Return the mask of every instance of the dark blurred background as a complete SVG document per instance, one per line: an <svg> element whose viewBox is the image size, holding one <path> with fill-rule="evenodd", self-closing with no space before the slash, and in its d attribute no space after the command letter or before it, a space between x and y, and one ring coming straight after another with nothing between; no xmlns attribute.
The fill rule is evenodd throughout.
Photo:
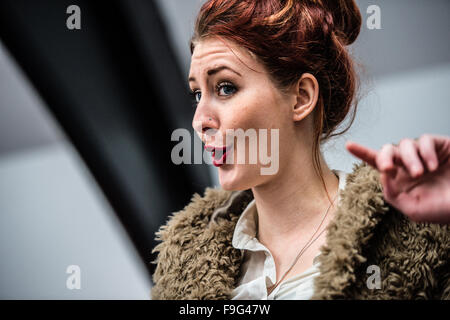
<svg viewBox="0 0 450 320"><path fill-rule="evenodd" d="M183 208L195 192L202 194L206 186L219 186L215 167L206 164L176 165L171 162L171 149L177 142L171 141L171 133L178 128L186 128L193 134L191 123L194 112L188 94L187 78L190 60L189 43L195 17L204 0L112 0L108 1L24 0L0 0L0 256L0 299L150 299L151 275L154 269L152 249L155 245L154 233L170 214ZM448 0L421 1L417 0L375 1L359 0L364 22L360 37L350 49L360 68L362 98L355 123L347 134L331 141L324 146L324 153L332 168L350 171L355 160L344 151L343 144L349 139L377 148L405 137L417 137L424 132L450 135L450 94L448 88L450 77L450 4ZM367 8L375 3L381 9L381 30L371 30L366 27ZM78 265L81 270L81 290L69 290L66 286L68 265ZM81 30L68 30L66 8L76 4L81 10Z"/></svg>

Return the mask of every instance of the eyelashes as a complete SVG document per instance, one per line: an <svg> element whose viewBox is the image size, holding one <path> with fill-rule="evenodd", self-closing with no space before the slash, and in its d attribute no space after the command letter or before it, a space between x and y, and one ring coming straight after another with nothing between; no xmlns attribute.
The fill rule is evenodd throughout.
<svg viewBox="0 0 450 320"><path fill-rule="evenodd" d="M198 104L196 97L196 96L199 91L195 91L189 90L189 93L191 100L192 105L194 106Z"/></svg>
<svg viewBox="0 0 450 320"><path fill-rule="evenodd" d="M222 82L215 86L215 91L219 96L223 96L227 97L232 95L237 92L237 88L233 83L227 81L223 82ZM201 91L197 90L189 90L189 92L191 99L192 106L195 107L197 106L201 98ZM221 89L224 89L230 93L221 94ZM198 94L200 94L200 96L197 100Z"/></svg>

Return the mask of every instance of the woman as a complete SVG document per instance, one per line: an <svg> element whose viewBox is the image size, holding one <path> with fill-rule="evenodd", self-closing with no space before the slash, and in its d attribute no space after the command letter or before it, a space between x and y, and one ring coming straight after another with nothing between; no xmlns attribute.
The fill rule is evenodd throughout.
<svg viewBox="0 0 450 320"><path fill-rule="evenodd" d="M449 249L449 230L446 224L418 223L413 221L445 222L449 220L450 143L448 138L426 135L417 140L405 139L397 146L387 145L379 152L349 142L347 149L364 161L349 174L328 168L320 151L320 144L336 134L335 130L350 113L354 117L353 103L357 82L352 61L344 47L356 41L361 25L361 16L354 0L266 0L260 1L210 0L203 5L198 16L191 44L192 59L189 80L197 105L193 126L214 156L214 163L218 168L221 188L207 188L203 197L195 193L190 204L174 215L158 234L161 243L154 250L159 252L152 293L153 299L325 299L336 298L379 299L450 298L450 270L447 260ZM236 146L223 143L229 129L277 129L279 170L273 175L260 174L261 164L236 163ZM224 147L227 153L222 157L216 156ZM234 161L230 164L223 160L232 156Z"/></svg>

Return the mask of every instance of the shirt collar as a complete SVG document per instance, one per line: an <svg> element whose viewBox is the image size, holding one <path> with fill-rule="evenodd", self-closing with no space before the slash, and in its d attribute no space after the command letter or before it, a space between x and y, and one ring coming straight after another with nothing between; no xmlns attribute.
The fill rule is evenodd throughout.
<svg viewBox="0 0 450 320"><path fill-rule="evenodd" d="M341 170L332 170L338 177L339 181L338 190L339 190L338 199L338 204L341 197L341 190L342 192L345 188L346 184L347 173Z"/></svg>
<svg viewBox="0 0 450 320"><path fill-rule="evenodd" d="M236 224L233 236L232 243L233 247L237 249L248 249L246 246L248 242L256 238L257 222L257 215L255 199L253 199L247 206L241 215Z"/></svg>

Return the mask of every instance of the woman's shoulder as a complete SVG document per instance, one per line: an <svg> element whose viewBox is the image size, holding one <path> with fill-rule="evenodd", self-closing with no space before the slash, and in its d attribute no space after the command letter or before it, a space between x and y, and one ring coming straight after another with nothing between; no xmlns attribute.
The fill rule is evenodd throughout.
<svg viewBox="0 0 450 320"><path fill-rule="evenodd" d="M353 171L347 174L345 189L341 191L341 199L334 218L329 224L326 243L322 250L320 258L322 276L316 282L317 294L315 298L323 298L342 295L343 290L340 285L336 288L330 285L337 278L344 279L341 286L347 286L347 283L364 284L367 278L366 267L372 265L379 266L383 272L384 278L382 287L386 289L366 293L373 298L377 295L387 297L393 292L399 296L405 294L405 289L413 281L421 285L429 280L435 282L437 286L440 281L449 282L448 273L448 256L450 252L450 227L446 225L413 222L409 218L387 202L384 197L378 171L363 162L354 166ZM361 270L360 278L351 280L353 275L348 273L348 269ZM446 296L442 289L436 287L428 291L437 292L436 296ZM447 289L447 296L450 296L450 283L442 285Z"/></svg>
<svg viewBox="0 0 450 320"><path fill-rule="evenodd" d="M167 222L156 234L160 242L152 251L158 253L156 269L153 278L155 285L152 290L152 298L157 299L179 299L186 298L195 299L221 296L226 297L233 283L238 270L237 266L241 254L231 246L231 239L237 216L225 208L232 208L237 195L241 195L243 191L228 191L218 188L207 187L202 197L196 192L184 209L174 213ZM213 285L213 277L223 284L218 287ZM204 275L204 281L199 284L198 275ZM218 216L219 223L212 223L214 215ZM227 217L222 216L222 211L228 213Z"/></svg>
<svg viewBox="0 0 450 320"><path fill-rule="evenodd" d="M205 237L210 233L214 233L215 237L219 237L221 233L229 233L232 229L245 206L250 202L253 197L251 189L238 191L233 191L225 190L220 187L206 187L202 197L198 192L193 195L189 203L181 210L173 213L168 219L166 224L162 225L156 234L156 240L161 242L154 248L153 252L160 252L164 250L170 250L175 247L186 248L191 244L206 241Z"/></svg>
<svg viewBox="0 0 450 320"><path fill-rule="evenodd" d="M204 228L204 224L209 221L214 211L228 200L231 196L232 192L216 187L206 187L202 196L198 193L193 194L188 204L182 209L171 214L168 218L165 225L161 226L159 230L156 234L158 240L164 241L168 239L175 239L180 230L188 228L192 233L193 229Z"/></svg>

